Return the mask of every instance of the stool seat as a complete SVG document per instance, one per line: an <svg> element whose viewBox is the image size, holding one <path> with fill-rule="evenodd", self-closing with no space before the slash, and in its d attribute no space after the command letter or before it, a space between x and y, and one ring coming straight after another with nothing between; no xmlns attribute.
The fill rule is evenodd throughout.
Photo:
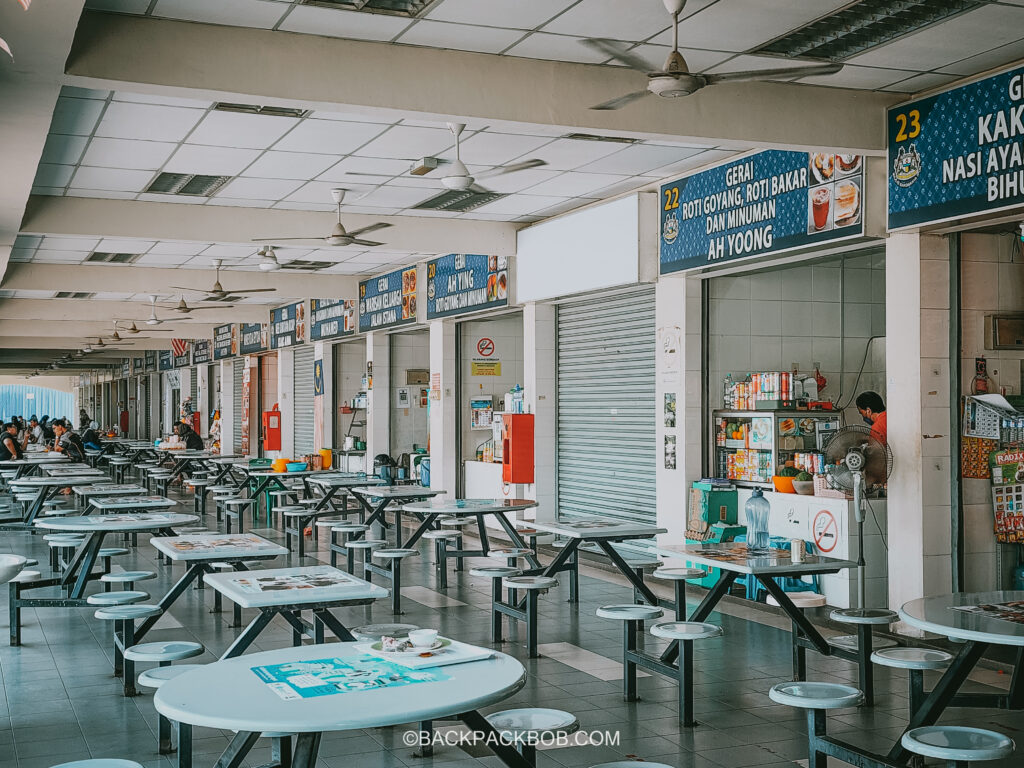
<svg viewBox="0 0 1024 768"><path fill-rule="evenodd" d="M913 729L902 735L901 743L904 748L915 754L951 761L972 761L995 760L1010 756L1014 750L1014 743L1012 739L997 732L972 727L935 725Z"/></svg>
<svg viewBox="0 0 1024 768"><path fill-rule="evenodd" d="M196 487L205 487L210 485L211 481L207 479L202 479L194 478L192 479L188 479L184 481L184 484L189 486Z"/></svg>
<svg viewBox="0 0 1024 768"><path fill-rule="evenodd" d="M503 566L487 566L483 567L478 567L470 569L470 575L488 578L502 578L512 576L517 576L521 574L521 570L513 567Z"/></svg>
<svg viewBox="0 0 1024 768"><path fill-rule="evenodd" d="M837 622L855 624L888 625L897 620L898 616L895 612L885 609L836 609L830 615L830 619Z"/></svg>
<svg viewBox="0 0 1024 768"><path fill-rule="evenodd" d="M142 604L135 604L133 605L114 605L96 610L94 614L95 618L103 620L132 620L142 618L146 618L163 614L161 609L158 605Z"/></svg>
<svg viewBox="0 0 1024 768"><path fill-rule="evenodd" d="M488 550L487 556L498 558L523 558L535 555L534 550L527 548L518 548L513 547L509 548L501 548Z"/></svg>
<svg viewBox="0 0 1024 768"><path fill-rule="evenodd" d="M321 499L317 498L309 498L307 499L299 499L297 503L301 506L305 508L315 507L321 503Z"/></svg>
<svg viewBox="0 0 1024 768"><path fill-rule="evenodd" d="M140 602L149 598L149 594L143 591L127 590L122 591L110 592L103 592L91 595L86 598L87 604L91 605L106 606L121 606Z"/></svg>
<svg viewBox="0 0 1024 768"><path fill-rule="evenodd" d="M378 539L359 539L361 540L347 541L344 546L350 549L371 549L385 546L389 542Z"/></svg>
<svg viewBox="0 0 1024 768"><path fill-rule="evenodd" d="M47 517L54 517L65 516L73 513L75 510L65 507L57 507L44 510L43 515Z"/></svg>
<svg viewBox="0 0 1024 768"><path fill-rule="evenodd" d="M530 590L540 590L553 588L558 585L558 581L554 578L541 576L512 576L503 578L503 584L506 588Z"/></svg>
<svg viewBox="0 0 1024 768"><path fill-rule="evenodd" d="M157 662L170 662L200 655L206 650L201 643L186 641L164 641L162 642L151 642L134 645L124 650L124 657L134 661Z"/></svg>
<svg viewBox="0 0 1024 768"><path fill-rule="evenodd" d="M288 506L281 506L275 510L285 517L298 517L308 515L308 511L304 508L299 506L292 505Z"/></svg>
<svg viewBox="0 0 1024 768"><path fill-rule="evenodd" d="M432 540L442 539L449 540L457 539L461 534L457 531L431 530L423 534L422 538Z"/></svg>
<svg viewBox="0 0 1024 768"><path fill-rule="evenodd" d="M44 507L57 507L66 505L64 499L51 499L44 502Z"/></svg>
<svg viewBox="0 0 1024 768"><path fill-rule="evenodd" d="M78 539L69 538L65 539L57 539L48 541L47 543L50 548L65 548L77 546L82 543L85 539Z"/></svg>
<svg viewBox="0 0 1024 768"><path fill-rule="evenodd" d="M656 578L675 581L704 578L708 574L705 570L697 568L673 567L663 567L653 571L652 576Z"/></svg>
<svg viewBox="0 0 1024 768"><path fill-rule="evenodd" d="M29 583L40 579L41 575L40 571L34 570L23 570L15 576L8 580L11 583Z"/></svg>
<svg viewBox="0 0 1024 768"><path fill-rule="evenodd" d="M694 622L681 621L677 622L667 622L655 625L650 628L651 635L666 639L687 641L722 636L724 631L719 626L702 622Z"/></svg>
<svg viewBox="0 0 1024 768"><path fill-rule="evenodd" d="M157 574L151 571L122 571L120 572L105 574L100 577L100 582L117 583L132 583L156 578Z"/></svg>
<svg viewBox="0 0 1024 768"><path fill-rule="evenodd" d="M623 559L630 568L653 568L660 569L663 565L662 561L656 558L650 558L635 556L624 556Z"/></svg>
<svg viewBox="0 0 1024 768"><path fill-rule="evenodd" d="M440 526L451 527L461 527L475 524L475 520L470 518L456 517L445 517L441 518L438 518L437 522Z"/></svg>
<svg viewBox="0 0 1024 768"><path fill-rule="evenodd" d="M141 673L138 678L138 684L144 687L156 689L160 687L166 682L188 671L199 668L204 665L192 664L182 664L180 665L150 668Z"/></svg>
<svg viewBox="0 0 1024 768"><path fill-rule="evenodd" d="M590 768L671 768L673 767L663 763L658 763L646 761L638 761L624 760L604 763L591 766Z"/></svg>
<svg viewBox="0 0 1024 768"><path fill-rule="evenodd" d="M238 489L233 486L223 485L213 485L208 487L208 491L212 493L216 493L227 492L235 493Z"/></svg>
<svg viewBox="0 0 1024 768"><path fill-rule="evenodd" d="M520 708L497 712L486 716L486 720L504 737L510 740L516 737L526 737L537 738L572 733L579 729L579 719L569 712L545 708Z"/></svg>
<svg viewBox="0 0 1024 768"><path fill-rule="evenodd" d="M319 528L331 528L344 522L342 519L336 518L329 518L327 519L320 519L315 521L315 526Z"/></svg>
<svg viewBox="0 0 1024 768"><path fill-rule="evenodd" d="M415 549L403 548L381 548L373 551L372 556L376 558L392 560L399 560L412 556L419 555L419 551Z"/></svg>
<svg viewBox="0 0 1024 768"><path fill-rule="evenodd" d="M51 541L80 541L84 540L84 535L73 533L57 533L55 534L46 534L42 537L44 541L50 542Z"/></svg>
<svg viewBox="0 0 1024 768"><path fill-rule="evenodd" d="M793 681L776 684L770 689L769 696L773 701L788 706L805 709L819 709L823 710L855 707L863 703L864 695L860 690L854 687L840 684L823 682Z"/></svg>
<svg viewBox="0 0 1024 768"><path fill-rule="evenodd" d="M786 594L797 608L803 609L808 608L821 607L826 604L825 596L820 594L811 592L795 592ZM773 596L769 595L766 598L766 604L777 607L780 607L778 602Z"/></svg>
<svg viewBox="0 0 1024 768"><path fill-rule="evenodd" d="M98 553L98 557L105 558L129 554L130 549L119 547L101 548Z"/></svg>
<svg viewBox="0 0 1024 768"><path fill-rule="evenodd" d="M53 766L50 768L144 768L141 764L133 761L122 759L100 758L98 759L88 759L64 763Z"/></svg>
<svg viewBox="0 0 1024 768"><path fill-rule="evenodd" d="M915 670L932 670L945 669L953 659L952 654L943 651L923 648L903 647L893 647L872 652L871 661L882 666Z"/></svg>
<svg viewBox="0 0 1024 768"><path fill-rule="evenodd" d="M613 604L599 607L596 612L597 617L620 620L650 620L662 617L664 612L656 606L639 604Z"/></svg>
<svg viewBox="0 0 1024 768"><path fill-rule="evenodd" d="M285 490L277 489L279 490L269 491L270 495L276 498L282 498L294 495L295 491L286 489Z"/></svg>
<svg viewBox="0 0 1024 768"><path fill-rule="evenodd" d="M245 506L257 503L258 500L253 498L229 498L223 502L224 504L230 506Z"/></svg>
<svg viewBox="0 0 1024 768"><path fill-rule="evenodd" d="M346 523L338 524L335 520L330 530L339 532L352 533L363 532L369 530L369 526L367 525L356 523Z"/></svg>
<svg viewBox="0 0 1024 768"><path fill-rule="evenodd" d="M370 641L379 641L382 637L386 636L398 638L403 638L407 637L409 632L421 628L416 625L399 623L383 623L379 624L362 625L351 630L352 634L357 640Z"/></svg>

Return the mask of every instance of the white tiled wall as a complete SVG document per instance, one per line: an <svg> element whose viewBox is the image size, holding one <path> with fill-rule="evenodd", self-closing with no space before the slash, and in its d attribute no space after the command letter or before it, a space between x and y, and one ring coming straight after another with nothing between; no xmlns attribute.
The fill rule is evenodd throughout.
<svg viewBox="0 0 1024 768"><path fill-rule="evenodd" d="M391 377L390 430L390 454L396 458L403 453L411 453L414 446L426 448L428 435L427 406L420 406L419 390L429 385L407 385L407 371L411 369L430 370L430 352L429 333L426 329L391 335ZM409 388L411 403L409 408L397 408L396 403L397 388Z"/></svg>
<svg viewBox="0 0 1024 768"><path fill-rule="evenodd" d="M722 406L722 380L728 372L741 381L749 372L789 370L795 362L802 373L811 373L817 361L828 383L821 396L835 401L842 391L843 404L864 390L874 390L885 396L885 266L883 253L853 255L815 264L806 264L754 274L709 278L709 341L710 403L714 409ZM871 343L862 377L853 389L871 336L882 336ZM847 412L847 423L860 423L856 410L851 407Z"/></svg>
<svg viewBox="0 0 1024 768"><path fill-rule="evenodd" d="M352 414L341 414L339 409L343 404L350 403L362 388L362 379L366 369L366 343L362 337L352 341L334 345L335 382L334 397L334 411L336 422L335 430L337 447L341 447L345 436L348 432ZM356 428L352 433L365 437L365 428ZM359 413L357 420L365 420L365 413Z"/></svg>

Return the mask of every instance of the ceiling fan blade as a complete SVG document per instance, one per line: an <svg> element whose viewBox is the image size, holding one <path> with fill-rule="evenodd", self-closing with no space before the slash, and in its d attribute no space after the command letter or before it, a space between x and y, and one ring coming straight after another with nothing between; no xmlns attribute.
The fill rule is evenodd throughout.
<svg viewBox="0 0 1024 768"><path fill-rule="evenodd" d="M200 288L188 287L172 286L168 286L178 291L186 291L198 293L209 293L209 291ZM153 306L156 306L154 302Z"/></svg>
<svg viewBox="0 0 1024 768"><path fill-rule="evenodd" d="M646 89L621 96L591 107L592 110L617 110L641 98L652 94Z"/></svg>
<svg viewBox="0 0 1024 768"><path fill-rule="evenodd" d="M588 38L579 41L585 46L596 52L615 59L628 67L646 74L655 70L648 62L638 55L630 52L622 47L614 41L601 38Z"/></svg>
<svg viewBox="0 0 1024 768"><path fill-rule="evenodd" d="M262 242L266 243L284 241L305 241L318 240L320 241L328 239L325 237L306 236L308 237L274 237L270 238L266 237L260 238L255 238L250 241L254 242Z"/></svg>
<svg viewBox="0 0 1024 768"><path fill-rule="evenodd" d="M386 222L378 222L374 224L354 230L348 231L347 235L354 237L371 232L390 227L393 225Z"/></svg>
<svg viewBox="0 0 1024 768"><path fill-rule="evenodd" d="M367 247L373 247L382 245L384 244L380 242L358 239L353 239L351 244Z"/></svg>
<svg viewBox="0 0 1024 768"><path fill-rule="evenodd" d="M547 162L538 158L497 167L483 172L476 175L477 179L494 177L500 175L547 165Z"/></svg>
<svg viewBox="0 0 1024 768"><path fill-rule="evenodd" d="M276 292L277 288L254 288L252 289L241 289L225 290L224 295L270 292Z"/></svg>
<svg viewBox="0 0 1024 768"><path fill-rule="evenodd" d="M703 74L702 76L710 85L728 82L746 81L769 80L801 76L822 76L836 73L843 69L844 65L840 63L826 63L802 67L791 67L771 69L741 71L717 74Z"/></svg>

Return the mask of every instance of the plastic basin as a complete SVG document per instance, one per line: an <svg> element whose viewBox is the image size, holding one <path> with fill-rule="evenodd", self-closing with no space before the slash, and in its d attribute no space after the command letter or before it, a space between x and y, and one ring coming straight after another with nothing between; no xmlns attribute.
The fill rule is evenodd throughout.
<svg viewBox="0 0 1024 768"><path fill-rule="evenodd" d="M306 470L307 466L306 462L288 462L286 465L286 470L289 472L294 472Z"/></svg>

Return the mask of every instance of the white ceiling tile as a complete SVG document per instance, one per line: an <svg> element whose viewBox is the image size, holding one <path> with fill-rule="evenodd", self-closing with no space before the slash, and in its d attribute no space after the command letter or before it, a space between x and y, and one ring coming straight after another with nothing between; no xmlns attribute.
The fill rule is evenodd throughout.
<svg viewBox="0 0 1024 768"><path fill-rule="evenodd" d="M352 205L346 205L342 208L345 213L375 215L379 216L390 215L394 215L399 214L401 209L382 206L370 206L362 205L360 200L360 204Z"/></svg>
<svg viewBox="0 0 1024 768"><path fill-rule="evenodd" d="M189 143L255 149L263 149L267 148L298 123L299 118L220 111L211 111L203 119L189 137Z"/></svg>
<svg viewBox="0 0 1024 768"><path fill-rule="evenodd" d="M588 37L597 37L633 41L645 40L669 26L670 18L660 2L632 2L625 4L618 0L583 0L543 27L543 31Z"/></svg>
<svg viewBox="0 0 1024 768"><path fill-rule="evenodd" d="M67 190L66 195L70 197L95 198L108 199L137 199L138 195L134 192L126 192L111 190L99 190L83 188L75 188L73 187Z"/></svg>
<svg viewBox="0 0 1024 768"><path fill-rule="evenodd" d="M174 106L203 109L209 108L213 103L208 100L202 100L182 98L162 95L142 94L123 91L114 91L113 100L118 101L153 104L155 105Z"/></svg>
<svg viewBox="0 0 1024 768"><path fill-rule="evenodd" d="M318 271L323 273L334 274L352 274L350 275L360 274L361 269L361 265L355 264L351 264L347 262L341 262Z"/></svg>
<svg viewBox="0 0 1024 768"><path fill-rule="evenodd" d="M940 69L941 72L967 76L979 73L1014 62L1024 57L1024 39L996 48L961 60Z"/></svg>
<svg viewBox="0 0 1024 768"><path fill-rule="evenodd" d="M736 54L729 52L691 48L681 48L680 52L683 56L687 64L693 72L703 72L731 57ZM666 45L643 44L633 48L630 52L641 57L650 63L655 71L663 68L672 49Z"/></svg>
<svg viewBox="0 0 1024 768"><path fill-rule="evenodd" d="M523 31L424 20L417 23L403 33L397 42L407 44L486 53L498 53L514 43L523 36Z"/></svg>
<svg viewBox="0 0 1024 768"><path fill-rule="evenodd" d="M410 162L399 159L377 158L367 158L351 156L345 158L317 178L322 181L352 180L351 174L370 174L374 183L380 182L397 175L404 174L410 169Z"/></svg>
<svg viewBox="0 0 1024 768"><path fill-rule="evenodd" d="M278 29L285 31L299 32L317 35L367 40L387 41L400 34L411 23L411 19L381 14L373 14L300 5L294 8Z"/></svg>
<svg viewBox="0 0 1024 768"><path fill-rule="evenodd" d="M385 113L385 111L366 108L365 113L343 112L316 110L311 113L308 117L316 119L336 120L340 121L378 123L384 125L392 124L396 122L396 118Z"/></svg>
<svg viewBox="0 0 1024 768"><path fill-rule="evenodd" d="M659 174L663 174L662 178L674 178L693 170L720 163L739 154L736 150L722 150L712 149L700 153L675 164L659 169Z"/></svg>
<svg viewBox="0 0 1024 768"><path fill-rule="evenodd" d="M161 241L154 244L147 254L154 255L169 255L194 256L199 254L211 244L207 243L201 243L181 241Z"/></svg>
<svg viewBox="0 0 1024 768"><path fill-rule="evenodd" d="M1021 39L1024 28L1024 7L1012 7L1004 5L984 5L977 9L932 26L850 59L849 63L898 68L905 68L912 63L912 68L921 71L939 68L986 50Z"/></svg>
<svg viewBox="0 0 1024 768"><path fill-rule="evenodd" d="M105 102L98 100L88 99L62 97L57 100L50 128L51 133L79 135L87 135L91 134L105 106Z"/></svg>
<svg viewBox="0 0 1024 768"><path fill-rule="evenodd" d="M510 196L474 209L481 213L508 214L523 215L535 212L565 202L566 197L546 196L533 196L520 194Z"/></svg>
<svg viewBox="0 0 1024 768"><path fill-rule="evenodd" d="M275 205L275 201L271 200L231 198L214 198L209 200L206 204L210 206L237 207L270 208Z"/></svg>
<svg viewBox="0 0 1024 768"><path fill-rule="evenodd" d="M624 145L612 142L580 140L576 139L557 139L529 153L529 159L538 158L547 161L547 170L571 170L583 165L588 164L622 149Z"/></svg>
<svg viewBox="0 0 1024 768"><path fill-rule="evenodd" d="M799 82L808 84L861 89L878 89L912 76L917 73L907 70L899 70L875 67L859 66L847 64L840 72L830 75L801 78Z"/></svg>
<svg viewBox="0 0 1024 768"><path fill-rule="evenodd" d="M143 254L135 263L136 265L149 266L177 266L183 264L192 257L185 255L161 254Z"/></svg>
<svg viewBox="0 0 1024 768"><path fill-rule="evenodd" d="M773 56L749 55L738 55L712 67L708 71L717 74L738 71L760 71L785 67L802 66L801 62Z"/></svg>
<svg viewBox="0 0 1024 768"><path fill-rule="evenodd" d="M510 221L516 219L518 215L512 214L494 214L480 213L476 211L469 211L458 216L457 218L464 219L471 219L487 221Z"/></svg>
<svg viewBox="0 0 1024 768"><path fill-rule="evenodd" d="M201 110L124 102L111 102L97 128L95 135L112 138L142 139L154 141L181 141L204 115Z"/></svg>
<svg viewBox="0 0 1024 768"><path fill-rule="evenodd" d="M184 195L180 195L149 193L143 193L138 195L136 199L140 201L153 202L162 202L179 204L198 205L204 204L211 198Z"/></svg>
<svg viewBox="0 0 1024 768"><path fill-rule="evenodd" d="M258 246L222 244L212 244L197 258L206 259L209 265L209 259L216 258L242 258L253 254L258 250Z"/></svg>
<svg viewBox="0 0 1024 768"><path fill-rule="evenodd" d="M34 254L32 260L36 262L51 263L82 263L89 254L89 252L78 251L52 250L38 249Z"/></svg>
<svg viewBox="0 0 1024 768"><path fill-rule="evenodd" d="M647 189L657 191L658 183L655 179L640 177L628 178L621 182L602 188L594 190L586 196L600 200L604 200L622 195Z"/></svg>
<svg viewBox="0 0 1024 768"><path fill-rule="evenodd" d="M376 208L382 207L393 208L407 208L415 205L435 195L434 191L430 189L390 186L386 186L375 190L353 202L361 207Z"/></svg>
<svg viewBox="0 0 1024 768"><path fill-rule="evenodd" d="M44 163L67 164L76 164L80 158L88 140L85 136L74 136L51 133L47 138L40 161Z"/></svg>
<svg viewBox="0 0 1024 768"><path fill-rule="evenodd" d="M730 0L726 3L716 2L686 17L679 24L680 45L713 50L745 51L805 25L848 4L850 0L789 0L772 3L769 13L762 0ZM670 44L669 33L665 32L653 41L662 44ZM688 4L686 11L693 11Z"/></svg>
<svg viewBox="0 0 1024 768"><path fill-rule="evenodd" d="M591 163L581 166L578 170L589 173L606 173L628 175L644 174L656 169L686 159L704 150L697 148L672 147L655 145L635 145L626 147L619 151Z"/></svg>
<svg viewBox="0 0 1024 768"><path fill-rule="evenodd" d="M506 55L536 59L596 64L604 62L608 57L603 54L595 51L585 46L580 42L584 38L538 32L531 34L503 53Z"/></svg>
<svg viewBox="0 0 1024 768"><path fill-rule="evenodd" d="M512 2L505 0L445 0L426 15L431 20L523 29L533 29L545 23L575 2L575 0L516 0Z"/></svg>
<svg viewBox="0 0 1024 768"><path fill-rule="evenodd" d="M512 159L527 154L551 141L549 137L526 136L501 133L479 132L468 137L461 142L461 158L465 163L491 166L508 164ZM454 148L445 154L454 159Z"/></svg>
<svg viewBox="0 0 1024 768"><path fill-rule="evenodd" d="M321 203L297 201L287 199L273 205L274 208L290 210L320 211L322 212L335 211L337 207Z"/></svg>
<svg viewBox="0 0 1024 768"><path fill-rule="evenodd" d="M883 89L887 91L905 93L918 93L935 88L946 85L958 79L958 76L954 75L935 73L923 73L895 83Z"/></svg>
<svg viewBox="0 0 1024 768"><path fill-rule="evenodd" d="M164 172L232 176L240 173L260 156L259 150L208 146L188 143L180 146L163 168Z"/></svg>
<svg viewBox="0 0 1024 768"><path fill-rule="evenodd" d="M390 186L399 186L414 187L434 189L443 189L442 179L445 175L449 164L442 164L428 175L416 176L408 173L386 180L384 183ZM479 166L472 167L467 165L470 174L478 173L484 169ZM379 186L379 184L374 184L374 186Z"/></svg>
<svg viewBox="0 0 1024 768"><path fill-rule="evenodd" d="M38 166L34 181L34 185L45 187L63 187L67 185L75 169L73 165L65 165L45 164L45 163Z"/></svg>
<svg viewBox="0 0 1024 768"><path fill-rule="evenodd" d="M217 193L217 197L230 197L269 200L281 200L289 195L301 186L300 182L293 180L263 179L250 178L237 178L230 182Z"/></svg>
<svg viewBox="0 0 1024 768"><path fill-rule="evenodd" d="M132 170L86 167L79 167L72 180L71 187L79 189L93 189L132 192L141 192L149 183L153 177L153 172L141 170Z"/></svg>
<svg viewBox="0 0 1024 768"><path fill-rule="evenodd" d="M94 250L111 253L129 253L138 254L146 252L155 245L155 241L150 241L139 239L107 238L103 238Z"/></svg>
<svg viewBox="0 0 1024 768"><path fill-rule="evenodd" d="M315 181L317 182L308 182L287 197L284 202L300 202L324 205L331 209L335 208L330 193L332 189L337 187L335 183ZM373 190L372 185L362 187L347 187L349 191L346 195L346 201L352 201L361 194Z"/></svg>
<svg viewBox="0 0 1024 768"><path fill-rule="evenodd" d="M626 177L620 175L571 172L567 172L528 189L526 194L543 196L582 197L593 191L622 182Z"/></svg>
<svg viewBox="0 0 1024 768"><path fill-rule="evenodd" d="M102 138L97 137L91 141L81 161L83 165L101 167L146 170L157 170L164 164L175 148L177 144L166 142L144 141Z"/></svg>
<svg viewBox="0 0 1024 768"><path fill-rule="evenodd" d="M518 192L561 175L562 171L550 170L546 168L532 168L487 178L480 179L479 184L485 188L494 192L509 193Z"/></svg>
<svg viewBox="0 0 1024 768"><path fill-rule="evenodd" d="M405 158L412 160L427 156L437 156L446 149L454 145L454 136L445 128L430 128L406 126L394 126L358 151L358 155L364 157Z"/></svg>
<svg viewBox="0 0 1024 768"><path fill-rule="evenodd" d="M153 16L208 23L269 29L273 27L287 10L288 4L263 0L218 0L214 3L207 0L158 0L152 12Z"/></svg>
<svg viewBox="0 0 1024 768"><path fill-rule="evenodd" d="M273 146L275 150L329 154L337 156L349 154L383 132L386 126L373 123L363 123L310 119L305 120Z"/></svg>

